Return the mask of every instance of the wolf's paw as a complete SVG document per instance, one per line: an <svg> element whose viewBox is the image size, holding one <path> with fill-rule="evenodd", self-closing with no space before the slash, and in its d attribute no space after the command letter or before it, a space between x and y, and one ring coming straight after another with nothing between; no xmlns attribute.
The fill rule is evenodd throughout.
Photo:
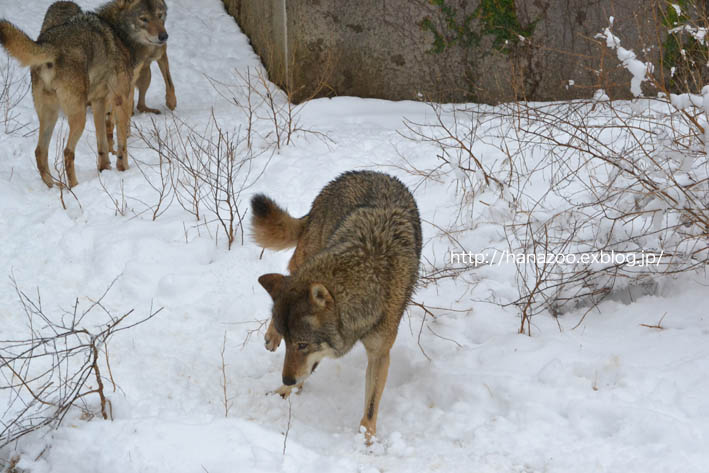
<svg viewBox="0 0 709 473"><path fill-rule="evenodd" d="M129 168L128 167L127 161L124 155L123 156L119 155L116 162L116 168L120 171L125 171Z"/></svg>
<svg viewBox="0 0 709 473"><path fill-rule="evenodd" d="M43 181L47 186L48 188L52 188L54 184L54 181L51 175L47 172L45 173L41 173L41 177Z"/></svg>
<svg viewBox="0 0 709 473"><path fill-rule="evenodd" d="M175 110L176 106L176 97L174 93L170 94L168 94L170 93L166 94L166 106L171 110Z"/></svg>
<svg viewBox="0 0 709 473"><path fill-rule="evenodd" d="M112 167L110 160L108 157L108 154L99 152L99 157L98 168L99 172L101 172L105 170L110 170Z"/></svg>
<svg viewBox="0 0 709 473"><path fill-rule="evenodd" d="M360 423L360 427L359 429L360 433L364 435L365 445L370 447L376 440L376 425L372 423L368 418L363 418Z"/></svg>
<svg viewBox="0 0 709 473"><path fill-rule="evenodd" d="M266 333L264 338L265 342L265 346L267 350L272 351L276 351L282 340L282 336L271 326L270 326Z"/></svg>
<svg viewBox="0 0 709 473"><path fill-rule="evenodd" d="M151 108L145 105L138 104L137 109L139 112L144 113L161 114L161 110Z"/></svg>
<svg viewBox="0 0 709 473"><path fill-rule="evenodd" d="M280 395L283 399L287 399L289 397L292 392L293 386L291 386L283 385L271 393Z"/></svg>
<svg viewBox="0 0 709 473"><path fill-rule="evenodd" d="M301 395L303 388L303 383L305 382L301 382L296 385L291 386L283 385L277 389L268 394L276 394L280 395L283 399L287 399L293 391L294 389L296 390L295 395Z"/></svg>

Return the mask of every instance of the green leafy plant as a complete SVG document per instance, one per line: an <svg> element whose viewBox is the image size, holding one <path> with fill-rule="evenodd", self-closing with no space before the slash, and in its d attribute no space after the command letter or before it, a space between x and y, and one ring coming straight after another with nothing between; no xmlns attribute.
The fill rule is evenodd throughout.
<svg viewBox="0 0 709 473"><path fill-rule="evenodd" d="M464 15L444 0L430 0L428 1L440 11L440 20L436 22L428 16L421 23L422 29L432 33L434 37L433 45L430 52L438 54L454 46L465 48L470 48L478 46L483 36L492 36L493 40L492 46L495 50L507 54L524 39L530 37L533 33L538 19L524 27L520 24L517 14L515 0L481 0L476 9L470 14ZM478 20L477 25L473 20Z"/></svg>
<svg viewBox="0 0 709 473"><path fill-rule="evenodd" d="M706 31L706 25L697 25L695 20L691 18L689 12L695 10L696 6L692 0L673 0L672 4L668 2L665 8L661 10L662 24L666 29L667 35L662 44L662 65L671 73L668 83L669 89L675 92L699 91L704 84L704 78L701 72L709 57L709 51L702 31Z"/></svg>
<svg viewBox="0 0 709 473"><path fill-rule="evenodd" d="M440 10L441 19L446 28L441 31L430 17L425 17L421 24L422 29L431 32L434 36L434 40L431 52L438 54L455 45L459 45L466 48L478 44L480 40L480 35L472 29L472 22L474 18L472 14L464 16L460 19L456 8L446 4L445 0L429 0L429 2Z"/></svg>
<svg viewBox="0 0 709 473"><path fill-rule="evenodd" d="M525 27L522 27L517 16L515 0L481 0L473 15L480 20L482 25L481 33L484 35L489 35L493 36L493 48L501 52L506 53L510 53L510 47L519 44L523 38L529 38L533 33L538 20L535 20Z"/></svg>

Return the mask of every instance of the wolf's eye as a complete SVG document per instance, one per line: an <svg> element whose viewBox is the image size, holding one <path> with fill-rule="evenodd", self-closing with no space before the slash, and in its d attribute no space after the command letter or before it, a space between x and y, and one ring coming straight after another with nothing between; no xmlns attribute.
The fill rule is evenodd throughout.
<svg viewBox="0 0 709 473"><path fill-rule="evenodd" d="M143 16L144 17L140 17L140 21L142 21L144 23L148 23L149 21L149 19L148 18Z"/></svg>
<svg viewBox="0 0 709 473"><path fill-rule="evenodd" d="M298 343L297 346L298 350L301 351L307 349L309 345L308 343Z"/></svg>

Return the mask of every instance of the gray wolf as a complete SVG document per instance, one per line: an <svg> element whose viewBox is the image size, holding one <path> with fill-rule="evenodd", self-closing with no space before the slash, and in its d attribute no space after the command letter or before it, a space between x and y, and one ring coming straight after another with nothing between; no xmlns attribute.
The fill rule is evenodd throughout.
<svg viewBox="0 0 709 473"><path fill-rule="evenodd" d="M166 105L171 110L176 109L176 99L175 90L170 71L167 53L167 41L169 36L165 27L168 9L164 0L133 0L133 5L129 13L123 17L122 21L127 29L136 30L142 29L144 33L143 41L127 41L126 44L130 49L136 63L143 65L134 76L134 86L138 91L138 97L137 110L142 113L146 112L150 113L159 114L159 110L147 106L145 102L146 93L150 85L152 76L151 71L152 62L157 61L165 83L166 93ZM113 114L109 112L106 117L106 126L108 137L109 150L113 151ZM133 114L134 94L131 88L130 101L130 109Z"/></svg>
<svg viewBox="0 0 709 473"><path fill-rule="evenodd" d="M324 357L343 357L359 340L365 345L368 361L365 380L365 405L361 421L368 443L376 433L377 414L389 367L389 354L396 337L400 320L412 294L417 280L422 241L419 213L413 196L398 179L381 173L362 171L343 174L328 184L315 199L308 215L295 219L268 197L259 194L252 198L252 236L259 246L278 250L296 246L289 264L289 275L263 274L258 281L273 298L272 319L265 338L267 349L274 351L284 338L286 347L282 376L283 385L278 391L285 398L293 387L301 385Z"/></svg>
<svg viewBox="0 0 709 473"><path fill-rule="evenodd" d="M137 30L142 29L145 41L129 42L128 46L133 49L132 53L136 56L143 65L140 74L136 76L136 87L139 93L139 99L137 108L139 112L161 113L157 110L147 107L145 103L145 95L151 81L151 74L150 67L153 61L157 61L166 86L166 104L170 110L174 110L176 106L175 91L170 72L167 51L167 44L168 34L165 27L168 10L164 0L145 0L133 1L134 5L130 10L130 14L125 16L123 20L131 28Z"/></svg>
<svg viewBox="0 0 709 473"><path fill-rule="evenodd" d="M47 186L52 187L54 180L49 172L48 159L49 145L60 109L66 114L69 124L69 134L64 152L64 162L68 185L72 187L78 184L74 168L75 148L85 126L87 105L91 103L96 131L99 171L110 168L109 149L105 118L107 110L114 110L118 132L117 169L122 170L129 168L126 144L132 106L131 92L145 61L135 55L135 44L162 44L166 40L150 28L150 18L137 13L147 11L160 11L163 0L115 0L104 5L94 12L83 12L74 2L59 2L48 9L39 38L35 41L7 20L0 20L0 44L25 67L30 67L35 108L40 122L38 143L35 153L39 174Z"/></svg>
<svg viewBox="0 0 709 473"><path fill-rule="evenodd" d="M167 5L163 2L153 2L157 7L150 9L150 2L145 2L132 10L133 28L136 18L141 20L149 34L158 38L158 44L128 43L135 49L134 53L138 62L144 65L136 81L139 98L137 106L137 111L159 114L159 110L148 107L145 102L145 96L151 82L151 72L150 67L153 61L157 61L166 86L166 105L171 110L176 109L176 101L175 90L170 73L166 42L168 37L165 25L167 14ZM69 1L58 1L51 5L46 13L42 27L41 32L69 21L74 16L81 14L82 10L76 3Z"/></svg>

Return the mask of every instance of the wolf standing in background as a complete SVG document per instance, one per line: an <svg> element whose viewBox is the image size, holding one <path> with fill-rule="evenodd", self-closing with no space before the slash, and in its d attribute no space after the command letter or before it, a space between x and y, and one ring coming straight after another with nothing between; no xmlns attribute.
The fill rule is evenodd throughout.
<svg viewBox="0 0 709 473"><path fill-rule="evenodd" d="M130 96L130 109L132 115L134 107L134 94L133 87L138 88L138 98L137 111L159 114L159 110L148 107L145 103L145 96L151 82L151 65L153 61L157 61L165 82L166 94L165 98L167 107L171 110L176 109L176 99L174 86L170 72L167 51L167 44L168 34L165 27L165 23L167 16L167 5L164 0L129 0L130 5L121 21L125 29L131 31L140 31L138 40L128 38L124 40L137 64L142 64L142 68L135 71ZM113 149L113 114L107 114L106 126L110 151Z"/></svg>
<svg viewBox="0 0 709 473"><path fill-rule="evenodd" d="M132 12L133 17L141 18L141 22L146 23L146 30L153 36L158 37L158 42L154 44L133 44L138 63L145 63L136 81L139 97L137 107L137 111L159 114L159 110L148 107L145 103L145 96L151 82L151 72L150 67L153 61L157 61L165 83L166 93L165 99L167 107L171 110L176 109L176 98L174 85L170 73L166 42L168 37L165 25L167 14L167 5L163 1L155 3L156 7L151 9L149 3L143 2L141 8L134 8ZM76 3L69 1L58 1L51 5L45 16L41 32L67 22L74 16L82 13L81 8ZM112 134L112 130L108 130L109 136Z"/></svg>
<svg viewBox="0 0 709 473"><path fill-rule="evenodd" d="M60 109L66 114L69 124L69 134L64 152L64 163L69 186L78 185L74 167L75 147L84 130L87 104L91 102L96 130L99 171L110 168L109 151L105 118L106 111L111 107L116 115L118 135L117 168L122 171L128 168L126 142L130 123L131 105L130 95L136 78L143 65L130 46L134 44L157 44L160 40L149 33L144 23L133 15L137 8L158 9L158 5L164 5L162 0L115 0L99 8L95 13L81 12L78 6L65 1L49 8L45 20L45 28L36 42L8 21L0 20L0 44L24 66L31 66L32 90L35 107L40 122L38 143L35 153L38 169L43 180L50 188L53 182L48 163L48 148ZM66 12L79 9L66 23L62 21Z"/></svg>
<svg viewBox="0 0 709 473"><path fill-rule="evenodd" d="M290 275L264 274L258 280L273 298L272 320L266 334L266 347L273 352L285 338L286 352L282 376L284 386L277 391L285 397L293 386L301 385L324 357L342 357L361 339L367 353L366 383L364 412L360 425L365 427L368 443L376 433L377 414L389 367L389 353L396 337L399 323L417 281L422 239L418 209L410 191L398 180L385 174L373 172L347 172L328 184L315 199L308 215L298 219L292 217L265 195L257 195L252 200L252 222L254 239L261 247L279 250L297 246L289 264Z"/></svg>
<svg viewBox="0 0 709 473"><path fill-rule="evenodd" d="M166 93L165 99L167 107L173 111L176 107L175 89L170 73L167 52L167 44L168 34L165 28L168 8L164 0L133 0L129 12L123 20L129 28L136 30L143 29L144 41L129 41L127 45L143 66L139 74L134 79L139 96L137 111L159 114L160 110L149 108L145 103L145 96L151 82L151 72L150 67L153 61L157 61L165 83Z"/></svg>

